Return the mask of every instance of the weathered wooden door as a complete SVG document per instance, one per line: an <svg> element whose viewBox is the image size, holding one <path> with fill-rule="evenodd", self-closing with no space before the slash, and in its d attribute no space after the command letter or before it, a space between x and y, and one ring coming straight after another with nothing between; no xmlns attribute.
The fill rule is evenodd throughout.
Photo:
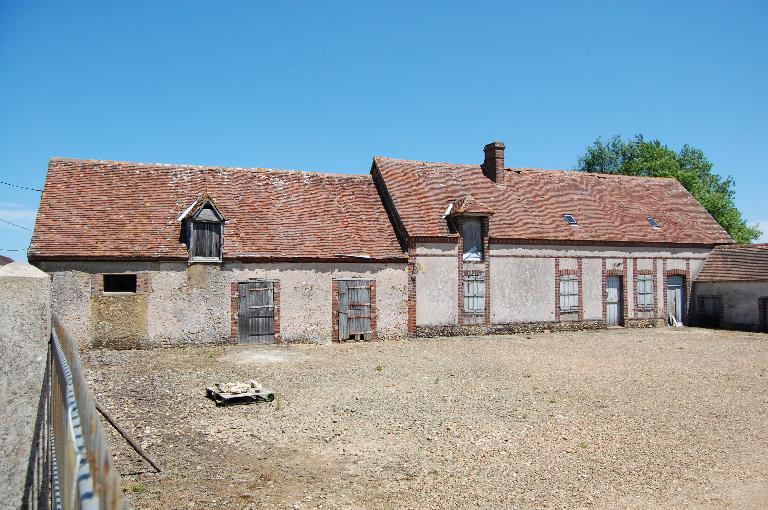
<svg viewBox="0 0 768 510"><path fill-rule="evenodd" d="M716 327L719 325L720 307L720 301L719 297L711 296L702 297L702 325L709 327Z"/></svg>
<svg viewBox="0 0 768 510"><path fill-rule="evenodd" d="M274 316L274 282L265 280L260 280L239 283L239 305L238 318L239 342L243 344L269 344L275 342Z"/></svg>
<svg viewBox="0 0 768 510"><path fill-rule="evenodd" d="M682 276L669 276L667 283L667 296L668 314L673 317L679 323L683 323L684 293L684 280Z"/></svg>
<svg viewBox="0 0 768 510"><path fill-rule="evenodd" d="M339 340L370 340L372 336L371 321L371 286L369 280L339 280L338 285L338 302Z"/></svg>
<svg viewBox="0 0 768 510"><path fill-rule="evenodd" d="M621 276L609 276L607 280L606 289L606 300L607 320L608 326L614 326L621 325L622 321L622 312L623 306L622 301Z"/></svg>

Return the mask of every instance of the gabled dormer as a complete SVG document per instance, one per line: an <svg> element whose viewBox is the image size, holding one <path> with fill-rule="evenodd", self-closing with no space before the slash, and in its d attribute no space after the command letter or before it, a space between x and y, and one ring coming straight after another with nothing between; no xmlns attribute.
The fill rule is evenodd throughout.
<svg viewBox="0 0 768 510"><path fill-rule="evenodd" d="M469 194L463 197L451 201L444 215L451 232L458 232L462 238L463 261L484 261L485 253L484 247L489 228L489 217L494 214L493 210Z"/></svg>
<svg viewBox="0 0 768 510"><path fill-rule="evenodd" d="M219 263L223 260L224 226L226 220L216 206L210 195L206 194L200 197L181 214L178 219L182 224L182 237L188 248L190 262L200 262Z"/></svg>

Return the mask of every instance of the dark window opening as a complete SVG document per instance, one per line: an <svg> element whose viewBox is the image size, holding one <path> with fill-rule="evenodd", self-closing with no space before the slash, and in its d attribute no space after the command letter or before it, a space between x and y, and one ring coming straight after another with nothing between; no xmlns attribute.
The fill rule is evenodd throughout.
<svg viewBox="0 0 768 510"><path fill-rule="evenodd" d="M568 224L573 226L578 225L578 224L574 216L570 214L565 214L564 217L565 220Z"/></svg>
<svg viewBox="0 0 768 510"><path fill-rule="evenodd" d="M109 292L116 293L137 293L137 274L105 274L103 277L103 289L105 293Z"/></svg>
<svg viewBox="0 0 768 510"><path fill-rule="evenodd" d="M464 218L462 224L462 232L464 249L463 260L472 261L483 261L483 247L482 222L480 218L471 217L469 218Z"/></svg>

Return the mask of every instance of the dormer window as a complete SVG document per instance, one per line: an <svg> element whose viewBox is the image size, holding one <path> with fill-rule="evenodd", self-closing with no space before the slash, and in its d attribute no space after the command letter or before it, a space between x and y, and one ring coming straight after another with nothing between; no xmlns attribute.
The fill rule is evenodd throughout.
<svg viewBox="0 0 768 510"><path fill-rule="evenodd" d="M470 261L483 261L483 249L482 226L481 218L477 217L465 217L462 222L463 252L463 260Z"/></svg>
<svg viewBox="0 0 768 510"><path fill-rule="evenodd" d="M577 226L578 224L576 218L571 214L563 214L564 218L567 223L572 226Z"/></svg>
<svg viewBox="0 0 768 510"><path fill-rule="evenodd" d="M661 225L652 217L648 217L647 220L651 227L655 229L660 229L661 227Z"/></svg>
<svg viewBox="0 0 768 510"><path fill-rule="evenodd" d="M178 219L184 222L187 243L191 262L221 262L223 255L224 218L209 198L199 199Z"/></svg>

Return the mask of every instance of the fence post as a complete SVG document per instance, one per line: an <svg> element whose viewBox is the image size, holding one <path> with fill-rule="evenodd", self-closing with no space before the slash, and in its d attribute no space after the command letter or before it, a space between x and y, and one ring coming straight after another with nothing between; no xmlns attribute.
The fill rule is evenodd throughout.
<svg viewBox="0 0 768 510"><path fill-rule="evenodd" d="M40 489L30 486L40 481L29 475L30 466L41 461L39 451L47 451L46 445L40 445L41 421L45 416L43 388L51 323L51 286L50 277L42 271L26 263L16 262L0 267L0 368L0 409L2 413L3 432L0 436L0 509L36 506L22 500Z"/></svg>

